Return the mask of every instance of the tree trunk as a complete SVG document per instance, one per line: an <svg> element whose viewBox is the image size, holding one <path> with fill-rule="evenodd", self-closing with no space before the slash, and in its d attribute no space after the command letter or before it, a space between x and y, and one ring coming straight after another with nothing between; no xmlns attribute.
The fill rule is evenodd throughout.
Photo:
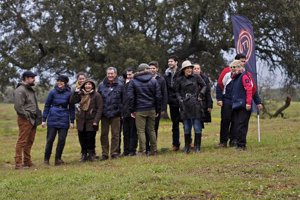
<svg viewBox="0 0 300 200"><path fill-rule="evenodd" d="M281 112L283 111L290 106L291 101L291 97L289 96L287 96L285 102L285 104L274 113L272 117L278 117L278 115L281 115L282 118L284 114Z"/></svg>

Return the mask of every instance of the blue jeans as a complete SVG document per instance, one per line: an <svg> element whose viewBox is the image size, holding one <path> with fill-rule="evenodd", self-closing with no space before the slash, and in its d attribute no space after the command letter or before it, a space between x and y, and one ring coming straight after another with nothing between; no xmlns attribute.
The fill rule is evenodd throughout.
<svg viewBox="0 0 300 200"><path fill-rule="evenodd" d="M202 124L200 120L201 119L188 119L184 120L184 134L191 134L191 132L192 126L194 129L195 134L201 134L202 132Z"/></svg>

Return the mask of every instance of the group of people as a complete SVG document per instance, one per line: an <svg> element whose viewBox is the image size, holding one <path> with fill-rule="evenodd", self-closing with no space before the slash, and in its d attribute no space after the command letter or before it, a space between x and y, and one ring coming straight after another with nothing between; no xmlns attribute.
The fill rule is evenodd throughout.
<svg viewBox="0 0 300 200"><path fill-rule="evenodd" d="M178 151L180 147L180 122L183 122L184 138L184 152L188 154L193 148L196 153L201 151L202 130L205 122L211 122L211 113L213 106L210 83L208 77L202 72L199 64L193 64L188 60L183 62L181 68L178 67L178 58L172 55L168 59L168 67L164 74L159 74L159 65L157 61L152 61L148 64L142 63L136 69L128 68L119 77L115 67L107 67L106 76L97 87L95 81L89 79L85 73L81 72L77 73L77 80L73 87L69 86L69 77L60 74L56 79L55 87L50 91L46 100L43 113L39 110L35 93L33 89L36 74L30 71L22 73L22 81L15 90L15 109L18 115L19 137L16 145L15 168L19 169L32 166L30 151L34 140L37 125L47 126L47 134L44 160L44 164L49 165L52 152L53 142L58 134L58 141L55 156L55 165L63 165L62 155L69 128L74 128L75 120L81 151L81 162L87 161L115 159L121 156L128 156L143 155L153 156L157 155L157 142L160 117L167 111L167 104L169 105L170 115L172 123L172 139L173 151ZM252 97L260 109L261 103L251 73L245 70L242 55L234 60L229 67L224 68L219 78L217 86L217 104L222 106L221 112L220 147L226 147L229 138L230 146L245 149L248 124L251 112ZM96 156L96 134L99 129L99 123L101 123L101 134L100 139L102 150L102 157ZM123 131L123 152L121 155L121 137ZM192 128L194 129L194 144L192 140ZM109 132L111 132L111 141L109 141Z"/></svg>

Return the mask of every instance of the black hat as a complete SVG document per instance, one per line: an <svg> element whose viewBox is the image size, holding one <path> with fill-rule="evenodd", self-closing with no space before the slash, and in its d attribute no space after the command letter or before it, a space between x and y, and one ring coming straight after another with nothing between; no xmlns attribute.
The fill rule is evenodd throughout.
<svg viewBox="0 0 300 200"><path fill-rule="evenodd" d="M151 65L155 66L157 69L159 67L159 63L156 61L151 61L148 65L150 66Z"/></svg>
<svg viewBox="0 0 300 200"><path fill-rule="evenodd" d="M69 78L67 76L63 75L59 75L56 80L58 81L59 80L65 83L66 85L69 81Z"/></svg>
<svg viewBox="0 0 300 200"><path fill-rule="evenodd" d="M25 77L33 77L38 76L36 74L31 71L25 71L22 75L23 80Z"/></svg>

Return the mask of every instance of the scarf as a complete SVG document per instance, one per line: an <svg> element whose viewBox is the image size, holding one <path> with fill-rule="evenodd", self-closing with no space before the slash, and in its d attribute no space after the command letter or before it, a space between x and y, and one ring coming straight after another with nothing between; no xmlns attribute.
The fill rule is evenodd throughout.
<svg viewBox="0 0 300 200"><path fill-rule="evenodd" d="M94 92L94 90L89 91L91 92L87 92L84 90L82 90L83 93L81 98L80 105L80 109L84 111L87 111L90 105L91 98L90 94Z"/></svg>

